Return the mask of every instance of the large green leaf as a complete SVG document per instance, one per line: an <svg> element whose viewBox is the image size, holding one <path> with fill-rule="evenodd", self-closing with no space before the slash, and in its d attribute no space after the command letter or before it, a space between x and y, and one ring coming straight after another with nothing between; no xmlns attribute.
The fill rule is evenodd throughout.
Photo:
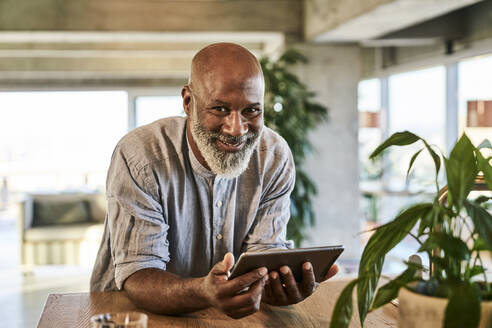
<svg viewBox="0 0 492 328"><path fill-rule="evenodd" d="M402 132L399 132L395 133L391 136L373 151L370 156L370 159L372 159L379 155L382 151L391 146L395 145L399 146L408 145L413 143L417 141L421 138L414 134L410 132L406 131Z"/></svg>
<svg viewBox="0 0 492 328"><path fill-rule="evenodd" d="M443 275L444 271L447 274L451 274L453 279L457 279L459 274L459 273L452 271L456 268L451 267L451 264L449 260L442 257L436 256L431 256L433 255L429 256L430 260L430 261L434 266L434 268L432 272L432 276L437 278L440 279L444 279L445 275Z"/></svg>
<svg viewBox="0 0 492 328"><path fill-rule="evenodd" d="M470 268L470 269L465 272L465 279L467 279L467 280L477 275L479 275L485 273L485 269L483 266L477 265Z"/></svg>
<svg viewBox="0 0 492 328"><path fill-rule="evenodd" d="M470 216L473 222L476 231L482 239L486 246L487 246L488 250L492 250L492 215L485 209L478 204L472 201L465 201L465 207L469 216Z"/></svg>
<svg viewBox="0 0 492 328"><path fill-rule="evenodd" d="M377 228L369 240L362 254L359 267L359 282L357 286L358 306L361 325L364 321L373 299L375 290L379 279L385 255L405 237L415 225L418 220L429 212L434 204L430 203L419 203L407 209L401 213L392 221Z"/></svg>
<svg viewBox="0 0 492 328"><path fill-rule="evenodd" d="M432 208L422 219L419 226L418 233L419 236L423 234L427 227L430 231L431 230L441 221L441 216L442 208L438 201L434 201Z"/></svg>
<svg viewBox="0 0 492 328"><path fill-rule="evenodd" d="M470 257L470 252L465 242L460 239L446 233L442 232L432 232L423 244L418 251L419 252L427 251L428 252L438 248L444 251L447 256L454 258L458 260L468 260Z"/></svg>
<svg viewBox="0 0 492 328"><path fill-rule="evenodd" d="M330 328L345 328L349 326L352 317L353 309L353 302L352 298L353 290L355 286L359 281L356 279L347 284L341 293L338 299L333 312L330 325Z"/></svg>
<svg viewBox="0 0 492 328"><path fill-rule="evenodd" d="M411 266L406 269L403 273L396 278L385 285L379 288L373 302L371 309L375 309L384 305L388 303L392 300L396 298L401 287L409 283L416 280L416 276L417 268Z"/></svg>
<svg viewBox="0 0 492 328"><path fill-rule="evenodd" d="M283 53L279 60L281 62L285 62L291 64L303 63L307 63L308 61L307 57L298 51L293 49L287 49L284 54Z"/></svg>
<svg viewBox="0 0 492 328"><path fill-rule="evenodd" d="M359 268L359 282L357 286L357 301L359 312L359 317L362 328L364 325L364 321L373 299L375 291L376 290L384 261L384 255L371 262L364 265L363 275L361 272L361 262Z"/></svg>
<svg viewBox="0 0 492 328"><path fill-rule="evenodd" d="M422 151L425 148L422 148L413 155L409 163L409 166L407 170L407 176L408 178L411 169L414 163L414 162L418 156Z"/></svg>
<svg viewBox="0 0 492 328"><path fill-rule="evenodd" d="M478 327L481 311L480 304L481 300L479 288L474 284L466 282L466 283L461 282L453 287L449 301L445 311L444 328L473 328Z"/></svg>
<svg viewBox="0 0 492 328"><path fill-rule="evenodd" d="M478 170L477 164L475 158L474 149L475 149L473 145L464 133L451 152L449 159L445 159L445 163L448 186L449 191L458 210L461 208L461 204L467 197L473 186Z"/></svg>
<svg viewBox="0 0 492 328"><path fill-rule="evenodd" d="M441 163L440 157L439 156L426 141L422 139L423 143L424 141L425 147L426 147L434 162L435 166L436 174L435 178L436 182L436 186L437 186L437 182L438 174L440 169Z"/></svg>
<svg viewBox="0 0 492 328"><path fill-rule="evenodd" d="M492 200L492 196L489 196L481 195L475 199L474 202L477 202L475 203L479 204L486 202L489 202L487 201Z"/></svg>
<svg viewBox="0 0 492 328"><path fill-rule="evenodd" d="M487 246L483 240L479 235L474 241L474 243L471 251L481 251L488 250Z"/></svg>

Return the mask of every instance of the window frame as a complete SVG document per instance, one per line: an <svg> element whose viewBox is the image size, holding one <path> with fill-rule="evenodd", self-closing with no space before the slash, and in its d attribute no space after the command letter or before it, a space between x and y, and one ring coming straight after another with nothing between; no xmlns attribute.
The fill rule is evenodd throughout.
<svg viewBox="0 0 492 328"><path fill-rule="evenodd" d="M474 43L470 49L463 50L450 55L437 54L431 58L424 59L402 64L392 67L378 70L376 75L366 76L359 81L377 78L380 82L380 106L381 131L382 139L385 140L389 137L389 129L391 110L389 107L389 79L392 75L415 71L438 66L444 66L445 70L445 138L444 143L446 147L444 151L447 157L459 136L459 66L460 62L482 56L492 56L492 47L491 40L483 40ZM381 181L383 188L388 186L388 177L383 170ZM382 57L383 53L379 48L375 51L377 63L382 63ZM383 156L383 168L389 165L387 156Z"/></svg>
<svg viewBox="0 0 492 328"><path fill-rule="evenodd" d="M137 88L128 88L126 89L128 96L128 132L136 127L136 101L138 97L156 97L177 96L181 96L181 90L183 86L167 86L165 87L159 87Z"/></svg>

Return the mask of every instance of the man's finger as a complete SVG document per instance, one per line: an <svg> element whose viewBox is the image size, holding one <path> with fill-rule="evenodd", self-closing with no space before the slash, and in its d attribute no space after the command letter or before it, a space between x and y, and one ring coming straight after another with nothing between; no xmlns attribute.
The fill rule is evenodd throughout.
<svg viewBox="0 0 492 328"><path fill-rule="evenodd" d="M227 275L234 265L235 260L233 254L229 252L227 253L226 253L222 261L219 262L215 264L215 265L212 269L213 274L216 275Z"/></svg>
<svg viewBox="0 0 492 328"><path fill-rule="evenodd" d="M280 267L280 272L282 276L282 279L285 285L286 294L290 304L295 304L303 300L303 298L300 292L296 281L289 267L285 266Z"/></svg>
<svg viewBox="0 0 492 328"><path fill-rule="evenodd" d="M339 270L339 266L338 268L337 264L333 264L328 271L323 280L324 281L325 281L337 274Z"/></svg>
<svg viewBox="0 0 492 328"><path fill-rule="evenodd" d="M270 279L265 285L263 294L262 299L263 301L267 300L270 304L277 302L277 301L274 296L271 284L270 283Z"/></svg>
<svg viewBox="0 0 492 328"><path fill-rule="evenodd" d="M300 285L301 292L304 298L305 298L309 296L314 292L315 288L315 278L312 266L310 262L305 262L302 266L302 274L303 276L302 281Z"/></svg>
<svg viewBox="0 0 492 328"><path fill-rule="evenodd" d="M227 301L226 307L231 313L237 309L258 305L261 300L261 296L265 287L266 277L264 277L251 285L250 289L246 292L235 296L231 298Z"/></svg>
<svg viewBox="0 0 492 328"><path fill-rule="evenodd" d="M266 273L264 277L263 275L263 278L259 280L252 285L251 286L248 292L255 300L260 299L261 301L261 296L265 287L266 283L268 280L268 274Z"/></svg>
<svg viewBox="0 0 492 328"><path fill-rule="evenodd" d="M230 280L230 283L227 288L229 294L232 295L237 293L241 291L250 286L259 280L265 277L268 273L267 269L264 267L259 268Z"/></svg>
<svg viewBox="0 0 492 328"><path fill-rule="evenodd" d="M272 290L272 292L274 296L273 297L278 303L278 305L285 305L289 304L289 302L281 281L279 274L275 271L274 271L270 273L270 286Z"/></svg>

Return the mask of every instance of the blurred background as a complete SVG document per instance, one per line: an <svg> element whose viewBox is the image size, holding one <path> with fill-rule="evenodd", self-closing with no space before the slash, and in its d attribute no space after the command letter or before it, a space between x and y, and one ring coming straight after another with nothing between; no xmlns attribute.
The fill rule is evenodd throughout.
<svg viewBox="0 0 492 328"><path fill-rule="evenodd" d="M140 0L64 0L0 0L0 298L2 319L11 327L31 327L36 325L48 293L88 291L88 280L99 244L105 213L105 179L112 152L118 140L130 130L162 117L183 115L180 92L187 79L191 57L206 44L225 41L238 43L273 64L289 49L294 49L307 58L307 63L296 63L288 68L308 90L315 93L313 101L326 108L329 116L315 127L297 126L293 129L306 129L314 151L307 155L302 168L318 189L308 204L315 216L293 228L302 231L296 246L345 244L340 277L355 274L359 256L368 235L359 233L389 220L406 204L433 197L433 161L422 155L407 180L406 172L413 150L393 150L377 161L368 161L370 151L395 131L410 130L437 146L445 156L461 133L466 133L477 146L484 138L492 139L492 2L476 0L349 0ZM385 265L386 274L398 272L404 260L415 251L413 241L409 240L392 251ZM294 111L272 92L275 113Z"/></svg>

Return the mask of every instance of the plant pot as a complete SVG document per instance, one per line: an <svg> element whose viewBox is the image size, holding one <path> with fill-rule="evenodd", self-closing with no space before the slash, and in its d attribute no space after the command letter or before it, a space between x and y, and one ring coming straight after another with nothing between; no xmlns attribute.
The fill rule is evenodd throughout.
<svg viewBox="0 0 492 328"><path fill-rule="evenodd" d="M399 309L398 328L436 328L443 327L445 310L448 302L448 299L429 296L410 291L405 288L401 288L399 295ZM492 301L485 301L481 303L481 317L479 325L480 328L487 328L491 327L492 321Z"/></svg>

